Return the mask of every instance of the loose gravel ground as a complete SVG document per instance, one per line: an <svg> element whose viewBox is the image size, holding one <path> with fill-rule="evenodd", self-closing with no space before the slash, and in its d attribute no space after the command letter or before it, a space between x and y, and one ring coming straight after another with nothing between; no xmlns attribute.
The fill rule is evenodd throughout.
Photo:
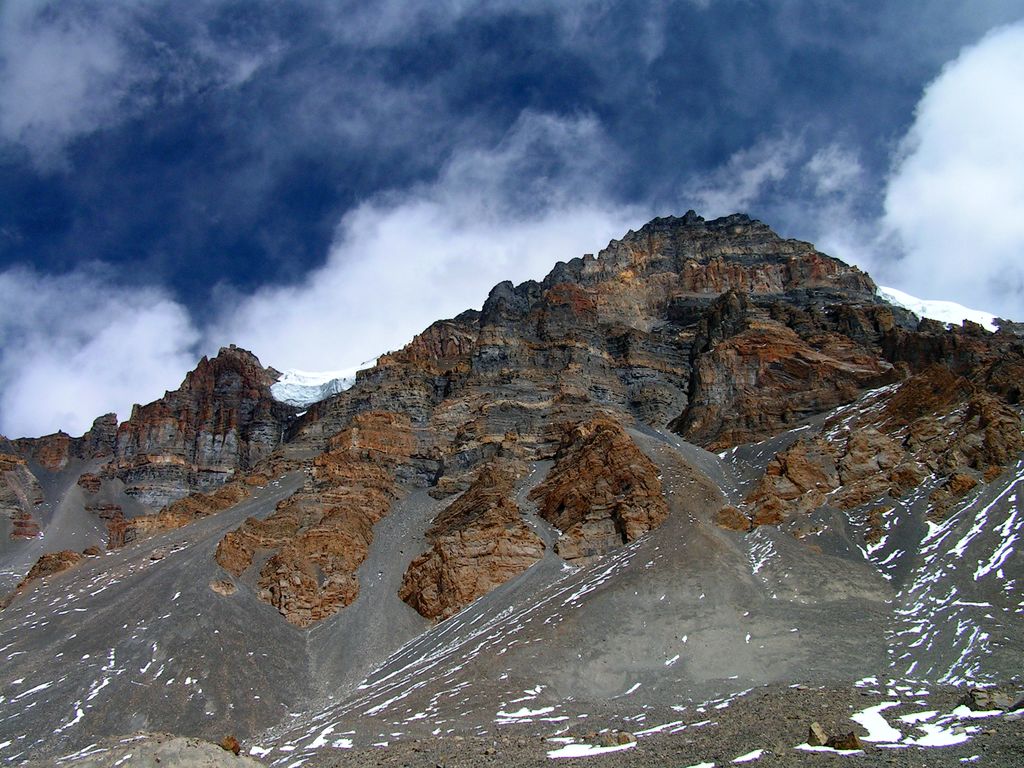
<svg viewBox="0 0 1024 768"><path fill-rule="evenodd" d="M643 766L682 768L732 765L735 759L762 749L759 757L743 764L754 766L893 766L907 768L974 765L1008 768L1024 767L1024 744L1021 715L1014 714L961 720L951 725L953 730L974 729L964 743L941 747L904 746L900 748L885 747L865 741L862 753L806 752L793 748L806 741L809 724L819 722L830 735L857 732L862 738L869 733L849 716L884 702L898 700L886 692L852 688L806 688L764 687L744 696L723 710L650 711L642 724L626 722L609 713L592 712L585 724L561 733L538 734L529 726L501 726L488 736L452 735L391 742L386 746L322 751L301 765L305 768L360 768L372 766L403 768L513 768L543 764L600 768ZM572 737L579 743L600 744L603 730L633 732L680 720L689 725L677 733L664 732L641 736L634 747L585 757L552 759L547 754L564 746L558 739ZM901 730L905 738L921 738L926 733L899 719L905 715L936 711L933 721L954 710L965 692L954 690L932 690L926 697L900 697L901 704L885 711L887 721Z"/></svg>

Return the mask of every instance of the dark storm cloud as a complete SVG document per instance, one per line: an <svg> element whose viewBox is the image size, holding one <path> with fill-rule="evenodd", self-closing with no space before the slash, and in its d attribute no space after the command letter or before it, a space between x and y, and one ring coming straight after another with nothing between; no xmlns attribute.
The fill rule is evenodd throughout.
<svg viewBox="0 0 1024 768"><path fill-rule="evenodd" d="M93 308L107 285L115 316L128 324L140 309L125 298L141 289L178 309L149 317L177 334L171 357L231 340L247 345L277 366L340 368L399 344L431 318L478 303L495 280L539 276L553 260L591 251L652 215L696 208L709 216L743 208L784 232L883 271L933 247L885 193L914 169L905 136L921 134L920 147L949 147L914 110L929 83L985 32L1020 15L1019 2L836 2L832 0L625 2L482 1L278 2L209 0L188 3L75 0L53 3L12 0L0 6L0 268L23 267L7 275L7 290L74 284L77 301ZM29 375L38 334L8 323L0 368L8 394ZM41 430L58 426L39 415L29 425L8 415L24 407L8 397L0 414L0 429ZM88 343L56 323L48 333L69 349ZM96 414L93 402L72 408L80 425Z"/></svg>

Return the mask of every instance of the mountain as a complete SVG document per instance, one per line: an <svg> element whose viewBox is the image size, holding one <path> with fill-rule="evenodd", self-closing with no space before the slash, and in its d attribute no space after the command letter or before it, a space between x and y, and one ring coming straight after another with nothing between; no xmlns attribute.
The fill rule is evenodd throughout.
<svg viewBox="0 0 1024 768"><path fill-rule="evenodd" d="M952 711L963 687L1001 685L1008 710L1019 695L1023 613L1016 586L1024 571L1018 491L1024 479L1021 403L1024 343L1011 322L994 334L967 318L960 326L923 318L884 299L868 275L741 214L707 221L692 212L651 221L600 252L557 264L543 281L495 285L481 308L432 324L401 350L383 355L346 389L301 411L274 398L280 374L233 346L200 363L179 388L117 425L106 416L82 439L59 435L1 443L0 587L10 592L0 619L0 757L7 762L87 751L61 764L112 756L132 731L170 731L215 740L232 733L254 755L276 765L328 765L349 746L354 760L404 763L464 747L488 765L617 750L654 765L767 750L790 762L814 718L836 733L845 727L887 755L949 743L934 759L959 764L977 731L970 708ZM1021 753L1003 717L985 721L1010 766ZM725 734L724 747L694 734Z"/></svg>

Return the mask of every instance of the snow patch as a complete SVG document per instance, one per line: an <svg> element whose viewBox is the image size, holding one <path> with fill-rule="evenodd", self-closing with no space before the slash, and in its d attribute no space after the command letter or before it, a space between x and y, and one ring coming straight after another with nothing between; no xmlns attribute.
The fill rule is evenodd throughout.
<svg viewBox="0 0 1024 768"><path fill-rule="evenodd" d="M373 359L357 366L340 370L321 372L312 372L295 369L286 370L278 380L271 387L271 394L277 401L298 407L305 407L351 388L355 383L357 371L376 366L377 359Z"/></svg>
<svg viewBox="0 0 1024 768"><path fill-rule="evenodd" d="M754 761L760 758L765 750L762 749L758 749L735 758L731 763L742 763Z"/></svg>
<svg viewBox="0 0 1024 768"><path fill-rule="evenodd" d="M612 752L627 750L636 746L636 742L627 743L627 744L608 746L602 746L587 744L568 744L563 747L548 752L548 757L553 759L558 758L570 758L583 757Z"/></svg>
<svg viewBox="0 0 1024 768"><path fill-rule="evenodd" d="M965 319L981 325L991 332L997 331L998 327L995 323L996 316L982 310L971 309L951 301L933 300L922 300L895 288L878 286L877 295L889 303L907 309L921 318L927 318L950 324L960 325Z"/></svg>
<svg viewBox="0 0 1024 768"><path fill-rule="evenodd" d="M899 742L902 738L902 733L890 725L880 713L884 710L895 706L899 706L900 702L890 701L873 706L852 715L851 719L863 726L869 732L867 736L862 737L862 741L875 742Z"/></svg>

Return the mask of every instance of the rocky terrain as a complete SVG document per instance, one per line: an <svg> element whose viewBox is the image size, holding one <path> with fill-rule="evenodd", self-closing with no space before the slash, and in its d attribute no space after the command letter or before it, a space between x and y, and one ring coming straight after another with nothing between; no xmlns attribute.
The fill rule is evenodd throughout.
<svg viewBox="0 0 1024 768"><path fill-rule="evenodd" d="M858 737L864 754L896 764L1019 764L1014 715L1024 653L1020 493L1024 477L1020 384L1024 377L1024 342L1010 322L994 334L971 322L946 327L883 301L867 275L742 215L707 221L692 213L655 220L600 252L558 264L543 281L495 286L481 308L433 324L401 350L383 355L345 390L300 412L272 398L277 372L233 346L200 363L180 387L118 425L107 415L84 436L0 441L0 646L0 760L10 763L81 753L69 761L124 758L130 733L168 731L217 742L230 733L252 757L274 765L392 764L515 765L598 753L607 764L720 765L739 757L779 765L803 764ZM998 707L955 709L968 688L998 685L1014 700ZM825 743L799 746L817 721Z"/></svg>

